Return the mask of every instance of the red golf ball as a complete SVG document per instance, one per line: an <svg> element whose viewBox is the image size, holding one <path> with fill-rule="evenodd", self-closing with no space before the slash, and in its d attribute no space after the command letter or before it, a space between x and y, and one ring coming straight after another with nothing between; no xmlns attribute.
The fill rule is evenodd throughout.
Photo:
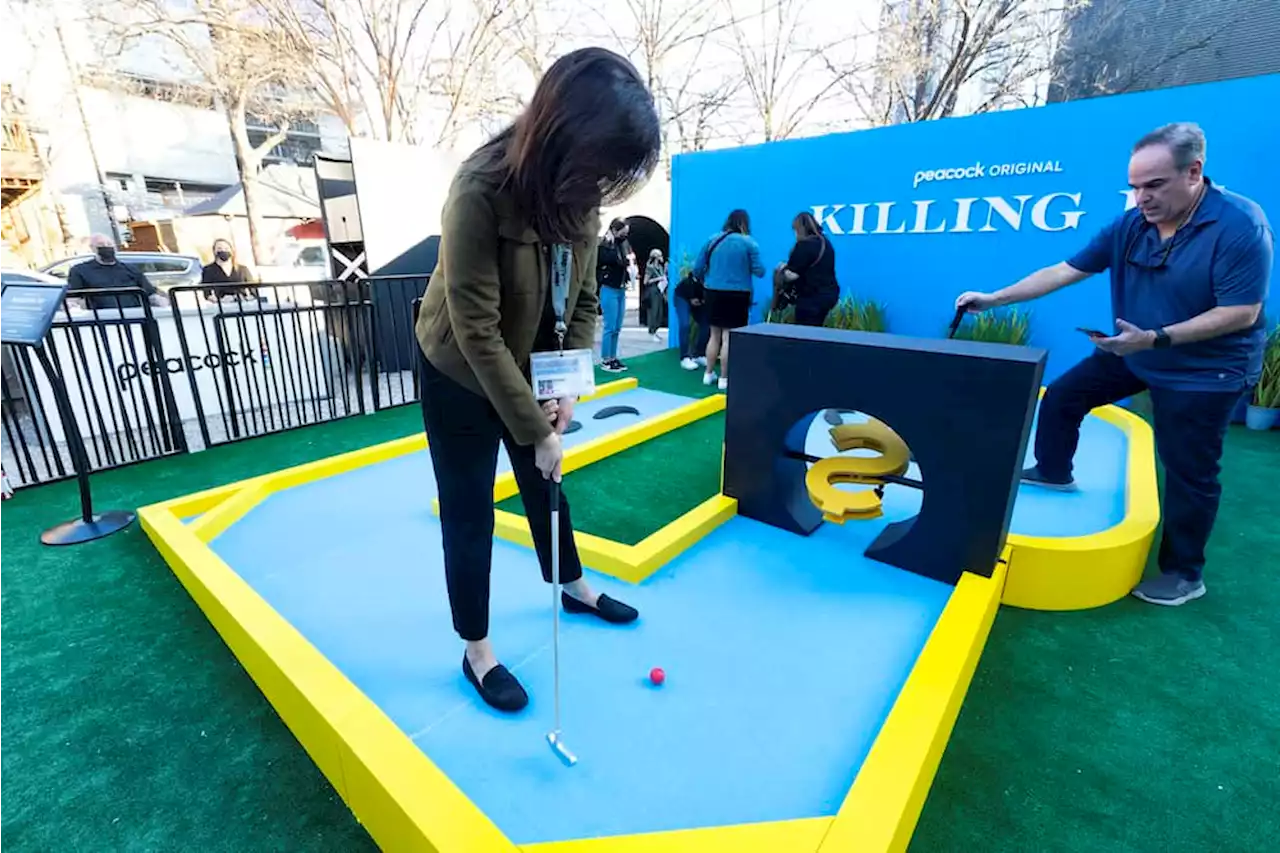
<svg viewBox="0 0 1280 853"><path fill-rule="evenodd" d="M649 674L650 683L661 686L665 680L665 673L663 669L654 667Z"/></svg>

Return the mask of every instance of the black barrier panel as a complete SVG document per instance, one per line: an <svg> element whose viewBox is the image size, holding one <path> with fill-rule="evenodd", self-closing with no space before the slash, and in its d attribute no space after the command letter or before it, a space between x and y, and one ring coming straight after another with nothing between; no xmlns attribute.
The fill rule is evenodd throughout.
<svg viewBox="0 0 1280 853"><path fill-rule="evenodd" d="M361 281L253 284L243 297L197 285L171 288L168 307L153 307L138 298L140 290L121 289L126 306L114 305L112 292L95 291L98 308L89 307L73 292L67 296L73 310L60 310L47 341L52 359L63 368L69 397L94 471L412 403L420 394L419 357L413 330L425 276L380 278ZM73 476L54 401L39 370L19 348L4 347L3 464L6 477L20 486Z"/></svg>
<svg viewBox="0 0 1280 853"><path fill-rule="evenodd" d="M26 349L5 347L3 395L3 452L5 476L17 485L30 485L74 476L66 437L72 429L82 437L90 470L103 470L187 451L188 444L167 374L136 371L136 367L162 358L155 315L137 287L93 291L94 300L86 300L87 291L69 291L44 343L52 365L64 379L73 423L66 423L58 411L47 377Z"/></svg>
<svg viewBox="0 0 1280 853"><path fill-rule="evenodd" d="M424 275L415 277L372 278L362 281L361 286L366 299L372 306L371 314L373 350L373 369L375 380L372 384L373 408L379 410L416 401L419 349L414 331L416 310L429 281Z"/></svg>
<svg viewBox="0 0 1280 853"><path fill-rule="evenodd" d="M923 499L918 516L888 525L871 545L865 556L952 584L966 570L989 577L1002 552L1008 530L1047 355L1043 350L1008 345L925 339L765 323L731 332L729 350L732 386L727 398L723 492L738 501L738 514L806 536L822 523L822 514L810 499L806 485L807 459L787 444L789 432L801 433L815 413L832 407L856 410L885 423L904 440L923 473Z"/></svg>
<svg viewBox="0 0 1280 853"><path fill-rule="evenodd" d="M359 300L359 288L326 282L254 284L248 297L226 296L211 299L200 285L172 288L174 356L166 359L164 370L181 375L182 401L189 401L189 413L197 421L205 447L365 413L365 375L369 362L369 305ZM313 300L318 291L324 295L324 301Z"/></svg>

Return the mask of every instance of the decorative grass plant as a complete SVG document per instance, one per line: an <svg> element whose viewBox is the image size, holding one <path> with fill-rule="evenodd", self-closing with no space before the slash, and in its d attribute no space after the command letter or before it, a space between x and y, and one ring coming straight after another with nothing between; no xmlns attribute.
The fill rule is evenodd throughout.
<svg viewBox="0 0 1280 853"><path fill-rule="evenodd" d="M956 339L995 343L1002 343L1018 345L1027 345L1031 340L1030 323L1030 312L1016 308L1004 308L966 316L955 335Z"/></svg>
<svg viewBox="0 0 1280 853"><path fill-rule="evenodd" d="M828 315L824 324L828 328L873 332L887 332L887 313L885 305L868 299L864 300L851 294L842 298Z"/></svg>
<svg viewBox="0 0 1280 853"><path fill-rule="evenodd" d="M828 328L873 332L887 332L887 316L886 307L881 303L862 299L854 295L845 295L827 315L824 326ZM795 324L795 310L793 305L782 310L770 312L768 322L788 324Z"/></svg>
<svg viewBox="0 0 1280 853"><path fill-rule="evenodd" d="M1280 324L1269 335L1264 347L1262 373L1253 393L1253 406L1269 409L1280 409Z"/></svg>

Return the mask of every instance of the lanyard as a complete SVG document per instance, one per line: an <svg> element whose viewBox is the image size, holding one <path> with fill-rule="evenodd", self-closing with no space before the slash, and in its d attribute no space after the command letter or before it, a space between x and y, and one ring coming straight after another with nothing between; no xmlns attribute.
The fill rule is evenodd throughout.
<svg viewBox="0 0 1280 853"><path fill-rule="evenodd" d="M556 318L555 331L559 348L563 351L563 342L568 329L564 319L571 276L572 252L570 244L564 243L555 243L551 248L551 287L552 307Z"/></svg>

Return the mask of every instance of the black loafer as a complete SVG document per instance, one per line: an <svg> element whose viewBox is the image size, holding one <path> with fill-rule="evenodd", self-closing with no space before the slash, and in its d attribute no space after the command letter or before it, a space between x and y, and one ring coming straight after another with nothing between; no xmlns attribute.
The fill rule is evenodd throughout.
<svg viewBox="0 0 1280 853"><path fill-rule="evenodd" d="M528 696L518 680L500 663L487 672L482 683L476 676L464 653L462 665L464 674L486 703L495 709L506 712L513 712L521 710L528 704Z"/></svg>
<svg viewBox="0 0 1280 853"><path fill-rule="evenodd" d="M632 607L603 594L598 595L597 607L592 607L582 602L565 592L562 592L562 602L566 611L570 613L594 615L612 624L623 624L631 622L638 618L638 611Z"/></svg>

